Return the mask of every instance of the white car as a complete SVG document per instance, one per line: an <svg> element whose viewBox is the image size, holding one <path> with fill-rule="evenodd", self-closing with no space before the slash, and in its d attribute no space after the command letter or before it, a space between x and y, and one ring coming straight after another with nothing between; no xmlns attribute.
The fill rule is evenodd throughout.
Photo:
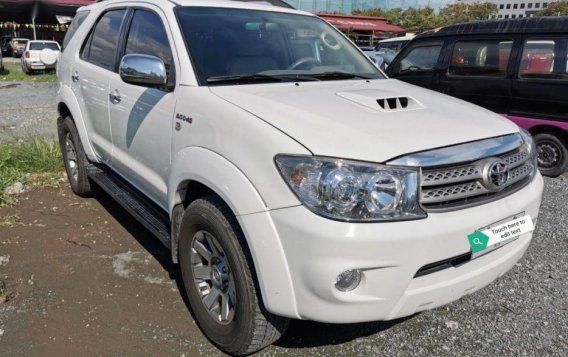
<svg viewBox="0 0 568 357"><path fill-rule="evenodd" d="M396 37L385 39L380 41L375 48L375 51L380 52L383 50L388 50L393 51L397 53L416 36L412 35L409 35L402 37Z"/></svg>
<svg viewBox="0 0 568 357"><path fill-rule="evenodd" d="M136 1L109 0L81 8L67 32L58 66L58 133L71 189L80 196L94 195L94 184L105 190L171 249L173 261L179 264L189 302L199 327L216 346L230 354L250 354L277 340L292 318L338 323L396 319L447 304L489 284L514 266L529 246L542 197L543 181L536 167L535 148L530 135L498 115L462 101L385 77L343 34L313 14L259 2L178 0Z"/></svg>
<svg viewBox="0 0 568 357"><path fill-rule="evenodd" d="M21 59L22 70L26 73L32 73L39 70L45 71L46 70L55 69L58 57L61 49L58 43L55 41L30 40L27 43L22 56Z"/></svg>

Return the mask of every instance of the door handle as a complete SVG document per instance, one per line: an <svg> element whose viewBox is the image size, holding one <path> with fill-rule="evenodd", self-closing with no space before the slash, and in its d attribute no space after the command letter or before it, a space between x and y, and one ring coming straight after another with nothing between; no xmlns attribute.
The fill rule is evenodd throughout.
<svg viewBox="0 0 568 357"><path fill-rule="evenodd" d="M74 72L71 77L73 82L75 82L75 83L79 81L79 76L77 72Z"/></svg>
<svg viewBox="0 0 568 357"><path fill-rule="evenodd" d="M114 104L117 104L121 102L121 97L118 91L119 90L114 90L113 92L109 94L110 101Z"/></svg>

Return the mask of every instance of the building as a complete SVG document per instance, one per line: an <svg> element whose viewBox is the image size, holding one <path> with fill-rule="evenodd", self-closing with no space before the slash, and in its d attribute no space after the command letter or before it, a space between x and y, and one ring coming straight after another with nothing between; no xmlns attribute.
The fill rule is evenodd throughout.
<svg viewBox="0 0 568 357"><path fill-rule="evenodd" d="M548 6L548 4L557 0L456 0L456 3L466 3L483 2L487 1L496 4L498 8L498 14L493 18L500 19L533 17L534 15Z"/></svg>
<svg viewBox="0 0 568 357"><path fill-rule="evenodd" d="M25 0L0 0L0 36L13 37L62 41L69 23L74 15L78 7L93 3L96 0L43 0L39 1Z"/></svg>
<svg viewBox="0 0 568 357"><path fill-rule="evenodd" d="M382 17L355 16L351 15L332 14L320 13L317 15L348 35L357 45L370 45L374 44L380 39L387 37L391 37L405 32L405 30L398 26L388 23L386 18Z"/></svg>

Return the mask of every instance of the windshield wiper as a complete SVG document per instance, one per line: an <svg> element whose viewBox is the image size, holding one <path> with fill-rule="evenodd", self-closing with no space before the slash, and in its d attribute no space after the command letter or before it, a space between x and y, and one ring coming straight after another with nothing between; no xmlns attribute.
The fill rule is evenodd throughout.
<svg viewBox="0 0 568 357"><path fill-rule="evenodd" d="M282 79L274 76L259 74L251 74L249 75L244 75L222 76L218 76L210 77L206 80L208 84L217 84L230 83L241 84L259 82L282 82Z"/></svg>
<svg viewBox="0 0 568 357"><path fill-rule="evenodd" d="M231 83L236 84L259 83L285 82L306 81L315 81L319 80L319 79L304 75L278 75L256 74L249 74L245 75L223 76L216 76L207 78L207 84L220 84Z"/></svg>
<svg viewBox="0 0 568 357"><path fill-rule="evenodd" d="M321 80L330 79L350 79L354 78L367 79L374 79L371 77L354 73L343 72L339 71L333 71L331 72L324 72L315 74L311 74L309 75L313 77Z"/></svg>

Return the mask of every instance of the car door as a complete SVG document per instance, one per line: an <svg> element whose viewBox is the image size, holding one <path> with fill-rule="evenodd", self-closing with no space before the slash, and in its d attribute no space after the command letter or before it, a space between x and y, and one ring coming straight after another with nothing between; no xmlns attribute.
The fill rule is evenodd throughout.
<svg viewBox="0 0 568 357"><path fill-rule="evenodd" d="M168 23L158 8L134 8L123 42L123 54L141 54L159 57L164 62L168 75L168 84L161 88L153 88L125 83L117 73L113 73L107 95L111 95L110 108L110 123L113 141L112 167L118 173L160 205L167 207L167 176L170 168L171 146L175 100L176 67L168 27L163 25Z"/></svg>
<svg viewBox="0 0 568 357"><path fill-rule="evenodd" d="M442 54L443 40L434 40L430 39L426 40L412 42L404 48L387 69L387 73L390 77L433 90L439 90L439 79Z"/></svg>
<svg viewBox="0 0 568 357"><path fill-rule="evenodd" d="M455 39L449 48L450 56L447 67L440 79L440 83L443 93L451 95L496 112L504 114L508 112L511 102L511 84L512 72L508 70L515 37L499 36L500 37L483 37L477 38Z"/></svg>
<svg viewBox="0 0 568 357"><path fill-rule="evenodd" d="M560 36L527 36L523 41L521 50L517 59L518 69L513 82L513 106L510 114L524 117L554 119L568 122L568 70L567 66L568 56L568 35Z"/></svg>
<svg viewBox="0 0 568 357"><path fill-rule="evenodd" d="M116 67L117 44L127 9L113 9L105 12L99 17L82 47L78 61L74 61L70 74L73 84L73 90L79 93L76 97L81 98L79 103L89 134L89 138L93 148L102 161L106 163L110 162L112 154L112 141L108 107L109 98L108 94L110 78Z"/></svg>

